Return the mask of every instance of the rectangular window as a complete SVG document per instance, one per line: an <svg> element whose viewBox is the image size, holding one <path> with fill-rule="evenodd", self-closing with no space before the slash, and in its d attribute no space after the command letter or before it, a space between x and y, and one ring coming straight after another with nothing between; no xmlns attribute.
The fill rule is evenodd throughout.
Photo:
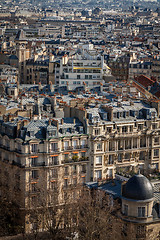
<svg viewBox="0 0 160 240"><path fill-rule="evenodd" d="M155 123L156 124L152 124L152 129L156 129L157 128L157 124Z"/></svg>
<svg viewBox="0 0 160 240"><path fill-rule="evenodd" d="M121 153L122 154L118 154L118 162L122 162L123 154Z"/></svg>
<svg viewBox="0 0 160 240"><path fill-rule="evenodd" d="M102 171L101 170L97 170L96 172L95 170L95 178L96 180L101 179L102 179Z"/></svg>
<svg viewBox="0 0 160 240"><path fill-rule="evenodd" d="M69 146L69 141L65 141L64 144L64 150L67 150Z"/></svg>
<svg viewBox="0 0 160 240"><path fill-rule="evenodd" d="M31 147L31 152L34 153L38 151L38 144L32 144Z"/></svg>
<svg viewBox="0 0 160 240"><path fill-rule="evenodd" d="M138 124L138 130L143 130L143 124Z"/></svg>
<svg viewBox="0 0 160 240"><path fill-rule="evenodd" d="M64 187L67 188L68 186L68 179L64 179Z"/></svg>
<svg viewBox="0 0 160 240"><path fill-rule="evenodd" d="M128 216L128 205L124 204L124 215L127 216Z"/></svg>
<svg viewBox="0 0 160 240"><path fill-rule="evenodd" d="M51 152L57 151L58 149L58 144L56 143L51 143Z"/></svg>
<svg viewBox="0 0 160 240"><path fill-rule="evenodd" d="M159 157L159 149L154 149L154 157Z"/></svg>
<svg viewBox="0 0 160 240"><path fill-rule="evenodd" d="M145 207L138 207L138 217L145 217Z"/></svg>
<svg viewBox="0 0 160 240"><path fill-rule="evenodd" d="M102 150L102 144L101 143L97 143L97 150Z"/></svg>
<svg viewBox="0 0 160 240"><path fill-rule="evenodd" d="M78 141L77 140L73 140L73 149L77 149L78 145Z"/></svg>
<svg viewBox="0 0 160 240"><path fill-rule="evenodd" d="M33 179L37 179L39 177L38 170L32 170L32 177Z"/></svg>
<svg viewBox="0 0 160 240"><path fill-rule="evenodd" d="M58 165L59 164L58 157L59 156L53 156L55 157L51 157L51 165Z"/></svg>
<svg viewBox="0 0 160 240"><path fill-rule="evenodd" d="M31 161L31 166L38 166L38 158L32 158Z"/></svg>
<svg viewBox="0 0 160 240"><path fill-rule="evenodd" d="M123 150L123 140L118 140L118 150Z"/></svg>
<svg viewBox="0 0 160 240"><path fill-rule="evenodd" d="M137 148L137 138L133 138L133 148Z"/></svg>
<svg viewBox="0 0 160 240"><path fill-rule="evenodd" d="M85 148L86 146L86 140L82 140L81 143L81 148Z"/></svg>
<svg viewBox="0 0 160 240"><path fill-rule="evenodd" d="M99 135L100 134L100 130L99 129L95 129L95 135Z"/></svg>
<svg viewBox="0 0 160 240"><path fill-rule="evenodd" d="M113 164L113 155L109 155L108 165L109 164Z"/></svg>
<svg viewBox="0 0 160 240"><path fill-rule="evenodd" d="M86 173L86 165L82 165L81 167L81 171L82 173Z"/></svg>
<svg viewBox="0 0 160 240"><path fill-rule="evenodd" d="M123 134L125 132L127 132L127 126L123 126L122 129Z"/></svg>
<svg viewBox="0 0 160 240"><path fill-rule="evenodd" d="M77 79L80 79L81 78L80 75L77 75Z"/></svg>
<svg viewBox="0 0 160 240"><path fill-rule="evenodd" d="M155 145L159 145L159 137L155 137L154 142Z"/></svg>
<svg viewBox="0 0 160 240"><path fill-rule="evenodd" d="M96 156L96 164L102 164L102 156Z"/></svg>
<svg viewBox="0 0 160 240"><path fill-rule="evenodd" d="M112 132L112 128L111 127L107 127L107 132L110 133Z"/></svg>
<svg viewBox="0 0 160 240"><path fill-rule="evenodd" d="M77 173L77 165L73 165L73 173Z"/></svg>

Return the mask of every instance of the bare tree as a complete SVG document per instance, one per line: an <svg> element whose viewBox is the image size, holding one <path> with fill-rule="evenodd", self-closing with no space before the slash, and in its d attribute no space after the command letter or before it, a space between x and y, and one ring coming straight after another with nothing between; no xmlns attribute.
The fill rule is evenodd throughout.
<svg viewBox="0 0 160 240"><path fill-rule="evenodd" d="M105 192L95 190L95 192L85 191L83 191L81 196L78 202L78 217L77 230L79 238L79 239L90 240L108 239L113 239L113 234L114 230L115 230L113 226L115 222L116 221L117 221L113 214L114 210L115 212L119 206L116 202L114 206L110 206L108 197L105 194Z"/></svg>

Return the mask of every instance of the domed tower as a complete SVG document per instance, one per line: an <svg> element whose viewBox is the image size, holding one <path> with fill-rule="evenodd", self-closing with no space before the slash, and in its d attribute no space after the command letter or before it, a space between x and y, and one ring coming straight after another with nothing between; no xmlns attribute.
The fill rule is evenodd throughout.
<svg viewBox="0 0 160 240"><path fill-rule="evenodd" d="M152 216L153 198L153 189L152 185L148 179L144 176L140 174L139 174L130 178L127 183L123 184L122 187L122 214L128 217L129 218L133 218L139 221L144 220L142 221L146 221L151 220Z"/></svg>

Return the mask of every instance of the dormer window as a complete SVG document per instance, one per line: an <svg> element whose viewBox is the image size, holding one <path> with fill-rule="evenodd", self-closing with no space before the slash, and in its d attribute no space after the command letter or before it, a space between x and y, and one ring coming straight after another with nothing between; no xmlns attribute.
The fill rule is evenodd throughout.
<svg viewBox="0 0 160 240"><path fill-rule="evenodd" d="M73 133L75 132L75 129L74 128L70 128L70 132Z"/></svg>
<svg viewBox="0 0 160 240"><path fill-rule="evenodd" d="M82 133L83 133L83 127L81 125L79 128L79 132Z"/></svg>
<svg viewBox="0 0 160 240"><path fill-rule="evenodd" d="M34 135L34 131L30 131L30 137L34 137L35 133Z"/></svg>
<svg viewBox="0 0 160 240"><path fill-rule="evenodd" d="M104 113L103 115L103 119L106 120L107 120L107 113Z"/></svg>
<svg viewBox="0 0 160 240"><path fill-rule="evenodd" d="M57 134L56 130L51 133L55 136Z"/></svg>
<svg viewBox="0 0 160 240"><path fill-rule="evenodd" d="M115 113L117 112L113 113L113 117L116 118L117 118L117 113Z"/></svg>
<svg viewBox="0 0 160 240"><path fill-rule="evenodd" d="M48 134L49 137L52 137L53 136L53 132L51 131L49 131Z"/></svg>
<svg viewBox="0 0 160 240"><path fill-rule="evenodd" d="M138 124L138 130L143 130L143 124Z"/></svg>

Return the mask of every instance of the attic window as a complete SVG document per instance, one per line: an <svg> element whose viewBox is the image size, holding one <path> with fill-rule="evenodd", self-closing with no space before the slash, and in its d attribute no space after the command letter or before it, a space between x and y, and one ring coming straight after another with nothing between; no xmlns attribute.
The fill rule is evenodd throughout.
<svg viewBox="0 0 160 240"><path fill-rule="evenodd" d="M49 134L48 132L49 137L53 136L53 131L49 131Z"/></svg>
<svg viewBox="0 0 160 240"><path fill-rule="evenodd" d="M75 129L74 128L70 128L70 132L73 133L75 132Z"/></svg>
<svg viewBox="0 0 160 240"><path fill-rule="evenodd" d="M56 131L53 131L53 135L56 135Z"/></svg>
<svg viewBox="0 0 160 240"><path fill-rule="evenodd" d="M103 119L107 119L107 113L104 113L103 115Z"/></svg>
<svg viewBox="0 0 160 240"><path fill-rule="evenodd" d="M30 131L30 137L34 137L34 131Z"/></svg>
<svg viewBox="0 0 160 240"><path fill-rule="evenodd" d="M79 132L82 133L83 133L83 127L79 127Z"/></svg>

